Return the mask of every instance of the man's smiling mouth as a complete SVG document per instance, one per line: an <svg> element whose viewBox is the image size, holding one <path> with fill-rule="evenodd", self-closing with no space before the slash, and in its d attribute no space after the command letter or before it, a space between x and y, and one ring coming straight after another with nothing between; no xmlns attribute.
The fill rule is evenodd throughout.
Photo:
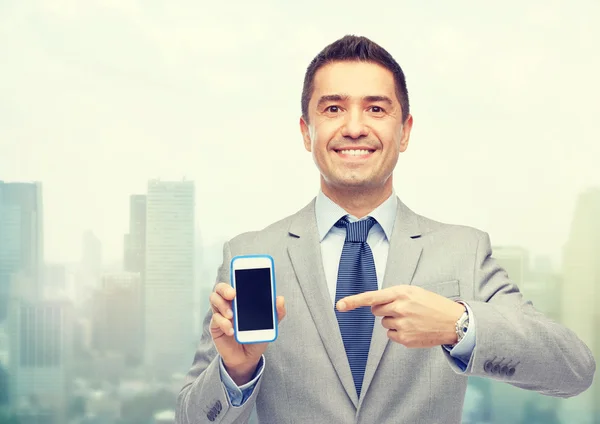
<svg viewBox="0 0 600 424"><path fill-rule="evenodd" d="M356 157L363 156L367 156L371 154L375 151L374 149L358 148L345 148L343 149L334 149L335 152L341 155L348 156L352 156Z"/></svg>

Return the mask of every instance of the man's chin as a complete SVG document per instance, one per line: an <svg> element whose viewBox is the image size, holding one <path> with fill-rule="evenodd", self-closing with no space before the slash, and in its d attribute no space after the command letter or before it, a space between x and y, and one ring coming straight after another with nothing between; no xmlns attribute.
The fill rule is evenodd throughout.
<svg viewBox="0 0 600 424"><path fill-rule="evenodd" d="M338 178L329 180L329 181L325 183L333 189L350 190L360 190L371 189L379 185L373 180L367 178L363 178L353 177L349 178L345 177L346 178Z"/></svg>

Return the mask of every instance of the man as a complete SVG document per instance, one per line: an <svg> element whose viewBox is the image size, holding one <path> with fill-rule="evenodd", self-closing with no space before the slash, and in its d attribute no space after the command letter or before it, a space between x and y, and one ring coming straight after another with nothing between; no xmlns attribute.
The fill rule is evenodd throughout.
<svg viewBox="0 0 600 424"><path fill-rule="evenodd" d="M392 174L400 153L406 151L413 123L404 75L399 65L383 48L363 37L347 36L326 47L308 66L303 89L300 127L306 149L311 152L321 175L321 189L316 198L300 211L258 232L242 234L225 244L223 262L210 301L212 309L204 321L204 331L195 359L178 399L177 423L246 423L255 404L261 423L460 423L468 376L483 376L555 397L571 397L590 387L596 365L588 348L569 330L548 319L533 308L491 256L489 235L476 229L434 222L413 212L394 194ZM236 292L229 284L229 262L234 255L262 253L274 256L278 296L279 338L271 344L239 345L233 337L231 304Z"/></svg>

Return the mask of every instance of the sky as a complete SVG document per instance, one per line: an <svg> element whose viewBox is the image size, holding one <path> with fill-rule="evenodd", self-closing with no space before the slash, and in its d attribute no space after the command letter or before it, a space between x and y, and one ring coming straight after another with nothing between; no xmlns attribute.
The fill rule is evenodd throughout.
<svg viewBox="0 0 600 424"><path fill-rule="evenodd" d="M4 0L0 2L0 180L43 182L45 254L47 262L68 262L80 259L83 232L91 229L101 241L106 261L121 259L123 234L128 231L128 199L130 194L145 193L148 179L195 180L197 226L203 242L213 246L244 231L259 229L300 209L317 194L319 178L311 156L304 150L298 124L302 83L307 64L323 47L346 34L365 35L388 50L402 66L407 77L414 125L408 150L402 154L394 175L395 191L412 210L436 220L475 227L488 232L494 245L519 245L557 259L568 235L577 196L585 189L600 185L600 121L597 116L600 82L599 27L600 3L594 0L476 2L470 1L291 2L234 0L225 2L109 0L46 0L30 1Z"/></svg>

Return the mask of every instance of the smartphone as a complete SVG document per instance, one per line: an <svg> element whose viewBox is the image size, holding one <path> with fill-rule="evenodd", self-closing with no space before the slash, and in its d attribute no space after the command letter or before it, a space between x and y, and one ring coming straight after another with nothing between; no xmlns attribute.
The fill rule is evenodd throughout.
<svg viewBox="0 0 600 424"><path fill-rule="evenodd" d="M243 344L270 342L274 341L277 337L276 287L275 282L274 262L272 257L268 255L245 255L235 257L231 260L230 271L231 286L236 289L236 296L232 303L234 318L234 334L237 342Z"/></svg>

